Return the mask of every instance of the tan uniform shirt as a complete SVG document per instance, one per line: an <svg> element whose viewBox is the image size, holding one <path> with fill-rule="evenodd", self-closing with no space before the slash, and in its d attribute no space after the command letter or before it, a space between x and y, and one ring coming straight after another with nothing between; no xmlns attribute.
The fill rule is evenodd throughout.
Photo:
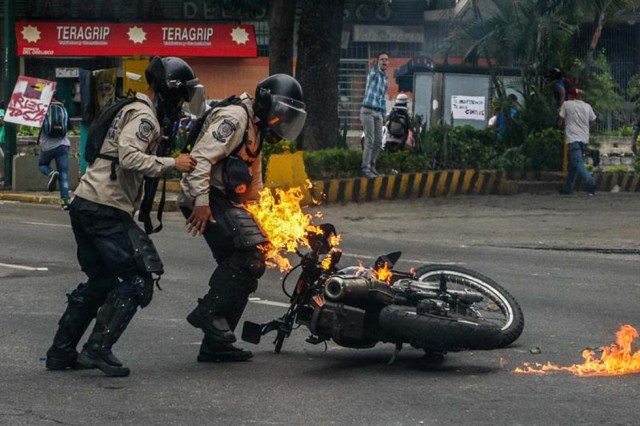
<svg viewBox="0 0 640 426"><path fill-rule="evenodd" d="M183 174L181 182L181 193L178 198L179 204L190 209L196 206L209 206L209 189L211 185L224 192L221 161L230 154L242 143L245 131L248 125L248 138L245 146L241 148L238 154L244 161L253 161L249 167L252 175L252 182L247 190L241 197L241 203L255 201L259 198L259 192L263 189L262 172L262 154L253 159L248 155L246 147L251 152L256 152L260 142L258 129L256 124L258 120L253 114L253 99L245 92L240 96L249 113L249 118L241 105L231 105L215 110L207 117L200 134L194 145L191 155L197 162L196 169L190 174Z"/></svg>
<svg viewBox="0 0 640 426"><path fill-rule="evenodd" d="M144 102L134 102L123 107L113 120L102 147L101 153L119 158L119 162L116 166L117 180L111 180L111 160L97 158L88 168L75 192L76 196L101 204L117 208L132 215L139 208L143 193L143 176L157 177L175 169L175 159L168 157L158 157L154 154L161 136L161 129L157 119L155 109L147 96L139 93L135 96Z"/></svg>

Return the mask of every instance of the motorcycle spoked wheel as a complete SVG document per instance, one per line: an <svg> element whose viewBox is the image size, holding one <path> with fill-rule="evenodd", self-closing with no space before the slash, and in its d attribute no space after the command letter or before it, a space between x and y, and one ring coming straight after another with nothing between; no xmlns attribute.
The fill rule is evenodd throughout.
<svg viewBox="0 0 640 426"><path fill-rule="evenodd" d="M509 292L490 278L471 270L457 266L449 265L428 265L417 269L415 273L418 280L436 285L444 278L448 289L453 290L464 290L473 291L481 294L484 300L473 305L473 311L457 312L461 320L493 325L498 328L499 332L474 349L494 349L504 347L512 343L520 337L524 327L524 317L521 307Z"/></svg>

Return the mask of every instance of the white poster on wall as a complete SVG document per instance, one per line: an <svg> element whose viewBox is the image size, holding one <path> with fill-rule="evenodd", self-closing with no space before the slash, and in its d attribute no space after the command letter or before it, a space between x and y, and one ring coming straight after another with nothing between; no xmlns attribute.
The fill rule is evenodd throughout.
<svg viewBox="0 0 640 426"><path fill-rule="evenodd" d="M481 96L465 96L455 95L451 97L452 113L454 119L477 120L486 120L485 111L485 97Z"/></svg>

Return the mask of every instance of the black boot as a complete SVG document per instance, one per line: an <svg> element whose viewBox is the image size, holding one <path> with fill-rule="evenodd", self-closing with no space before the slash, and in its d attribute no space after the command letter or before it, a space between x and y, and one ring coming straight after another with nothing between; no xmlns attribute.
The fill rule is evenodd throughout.
<svg viewBox="0 0 640 426"><path fill-rule="evenodd" d="M79 363L88 368L98 368L108 376L115 377L129 376L130 370L119 361L111 351L112 346L119 338L137 311L137 304L134 298L121 296L111 293L97 315L94 329L78 358Z"/></svg>
<svg viewBox="0 0 640 426"><path fill-rule="evenodd" d="M58 323L58 329L55 335L52 345L47 352L46 368L50 370L56 370L75 369L84 368L77 361L78 353L76 349L78 343L96 314L99 305L87 300L83 292L86 292L86 284L81 284L73 293L67 294L68 304L66 309Z"/></svg>
<svg viewBox="0 0 640 426"><path fill-rule="evenodd" d="M211 362L233 362L246 361L252 358L253 356L252 352L241 348L239 348L230 343L221 342L210 336L205 335L203 339L197 359L198 362L208 363Z"/></svg>
<svg viewBox="0 0 640 426"><path fill-rule="evenodd" d="M206 297L203 299L198 299L198 305L187 317L187 321L194 327L202 329L205 333L210 335L221 342L228 343L232 343L236 341L236 338L227 321L209 301L208 301Z"/></svg>

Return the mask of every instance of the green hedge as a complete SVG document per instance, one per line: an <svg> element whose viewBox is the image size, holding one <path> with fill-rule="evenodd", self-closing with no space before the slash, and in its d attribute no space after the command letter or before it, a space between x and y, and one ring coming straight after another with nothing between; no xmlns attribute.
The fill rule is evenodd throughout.
<svg viewBox="0 0 640 426"><path fill-rule="evenodd" d="M403 151L393 153L381 152L377 162L377 168L380 173L386 174L420 172L447 169L487 169L514 172L539 171L553 171L561 169L563 132L552 127L510 140L508 143L496 139L495 129L476 129L470 126L435 126L425 131L414 128L417 145L413 152ZM314 180L361 177L360 167L362 156L362 151L337 148L303 152L304 160L307 173L310 179ZM296 151L296 144L287 140L275 145L264 144L264 171L270 154Z"/></svg>
<svg viewBox="0 0 640 426"><path fill-rule="evenodd" d="M362 152L338 148L315 151L304 151L304 161L307 174L310 179L317 180L337 178L361 177L361 171ZM429 160L427 156L423 155L415 155L407 151L402 151L393 154L382 152L379 157L377 163L377 169L380 173L387 174L419 172L423 172L429 169Z"/></svg>

